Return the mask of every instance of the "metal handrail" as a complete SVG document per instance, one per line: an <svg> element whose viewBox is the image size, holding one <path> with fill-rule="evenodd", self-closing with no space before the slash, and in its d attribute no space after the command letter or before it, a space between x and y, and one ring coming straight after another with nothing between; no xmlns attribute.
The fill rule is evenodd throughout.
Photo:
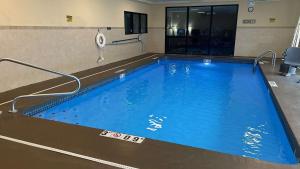
<svg viewBox="0 0 300 169"><path fill-rule="evenodd" d="M136 43L141 42L142 44L141 35L140 33L136 38L132 38L119 40L115 40L110 43L106 44L109 45L120 45L132 43Z"/></svg>
<svg viewBox="0 0 300 169"><path fill-rule="evenodd" d="M112 41L111 43L107 43L106 45L111 46L118 45L122 45L134 43L141 43L141 50L143 53L144 49L144 44L142 40L141 41L141 36L143 35L139 34L136 38L132 38L119 40Z"/></svg>
<svg viewBox="0 0 300 169"><path fill-rule="evenodd" d="M277 55L274 51L271 50L269 50L262 53L263 54L258 55L254 61L253 67L253 71L257 70L256 69L256 67L258 63L261 59L269 54L272 54L272 67L274 71L276 65L276 61Z"/></svg>
<svg viewBox="0 0 300 169"><path fill-rule="evenodd" d="M14 113L18 112L18 110L16 108L16 104L19 99L33 97L37 97L54 96L61 96L72 95L76 93L80 90L81 86L81 82L80 82L79 78L76 77L72 75L66 74L59 72L54 71L43 68L30 64L20 61L8 58L0 58L0 62L9 62L14 63L25 66L40 70L58 75L65 76L70 78L76 81L77 85L77 88L74 90L70 92L56 93L42 94L38 94L22 95L17 97L13 99L12 104L12 108L8 111Z"/></svg>
<svg viewBox="0 0 300 169"><path fill-rule="evenodd" d="M138 36L137 38L133 38L118 40L112 41L113 44L120 43L122 43L135 40L139 41L139 40Z"/></svg>

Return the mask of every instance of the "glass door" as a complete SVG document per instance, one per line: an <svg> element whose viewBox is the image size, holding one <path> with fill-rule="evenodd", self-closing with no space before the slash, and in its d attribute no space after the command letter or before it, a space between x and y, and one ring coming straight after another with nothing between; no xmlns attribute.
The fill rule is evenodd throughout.
<svg viewBox="0 0 300 169"><path fill-rule="evenodd" d="M210 33L211 18L210 13L211 15L211 10L212 10L210 6L205 6L207 7L190 7L189 10L189 14L188 35L188 41L187 52L188 54L209 55L209 45L210 37L211 31Z"/></svg>
<svg viewBox="0 0 300 169"><path fill-rule="evenodd" d="M213 11L211 29L210 51L210 55L215 56L233 56L234 54L235 45L236 31L237 19L238 7L237 5L231 6L233 5L228 5L224 6L213 6Z"/></svg>
<svg viewBox="0 0 300 169"><path fill-rule="evenodd" d="M191 54L200 55L223 56L233 56L234 54L235 40L238 10L238 5L220 5L218 6L210 6L188 7L170 7L166 8L166 37L165 50L167 54Z"/></svg>
<svg viewBox="0 0 300 169"><path fill-rule="evenodd" d="M186 7L174 7L170 8L167 8L166 13L166 53L179 54L185 54L186 52L186 39L187 29L187 14L188 8Z"/></svg>

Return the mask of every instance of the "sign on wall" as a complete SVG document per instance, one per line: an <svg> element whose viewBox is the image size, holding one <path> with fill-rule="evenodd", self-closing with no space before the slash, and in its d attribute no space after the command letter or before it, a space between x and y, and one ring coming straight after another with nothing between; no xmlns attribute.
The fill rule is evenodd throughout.
<svg viewBox="0 0 300 169"><path fill-rule="evenodd" d="M255 24L256 23L256 19L244 19L243 22L243 24Z"/></svg>
<svg viewBox="0 0 300 169"><path fill-rule="evenodd" d="M248 0L248 11L249 13L253 13L254 12L255 0Z"/></svg>

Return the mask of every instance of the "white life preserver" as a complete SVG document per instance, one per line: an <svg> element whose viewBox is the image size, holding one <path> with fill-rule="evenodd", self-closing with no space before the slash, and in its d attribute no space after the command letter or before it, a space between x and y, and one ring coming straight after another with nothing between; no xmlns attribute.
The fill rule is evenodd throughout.
<svg viewBox="0 0 300 169"><path fill-rule="evenodd" d="M98 32L96 36L96 43L99 48L104 48L106 44L106 39L104 34L100 32Z"/></svg>

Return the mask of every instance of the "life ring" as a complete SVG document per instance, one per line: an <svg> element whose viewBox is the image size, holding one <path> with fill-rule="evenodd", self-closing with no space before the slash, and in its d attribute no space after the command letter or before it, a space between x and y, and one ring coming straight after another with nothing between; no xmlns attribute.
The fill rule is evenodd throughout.
<svg viewBox="0 0 300 169"><path fill-rule="evenodd" d="M100 32L98 32L96 36L96 43L99 48L104 48L106 44L106 39L104 34Z"/></svg>

